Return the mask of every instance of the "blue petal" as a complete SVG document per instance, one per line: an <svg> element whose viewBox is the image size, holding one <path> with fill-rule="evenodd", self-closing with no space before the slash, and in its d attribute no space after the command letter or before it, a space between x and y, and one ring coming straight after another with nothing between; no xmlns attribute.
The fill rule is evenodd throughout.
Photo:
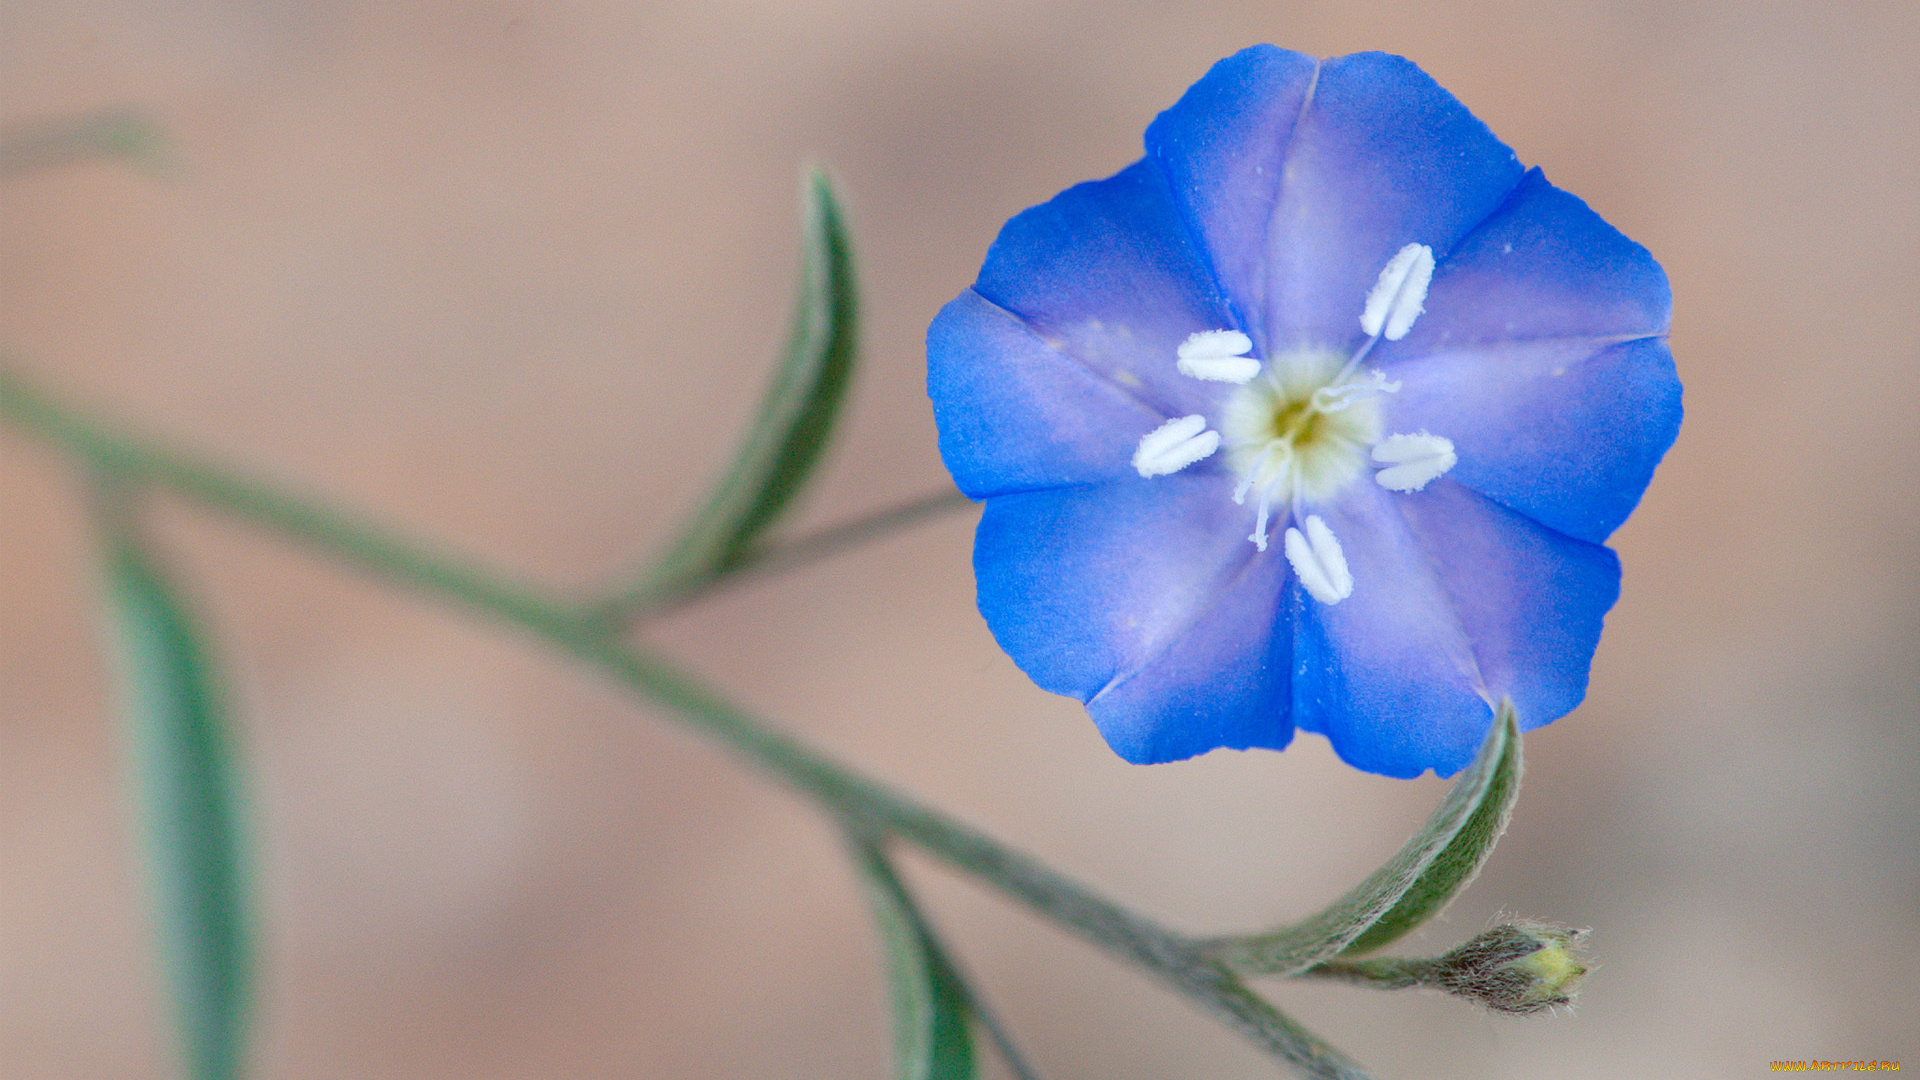
<svg viewBox="0 0 1920 1080"><path fill-rule="evenodd" d="M1432 768L1446 776L1470 761L1492 718L1488 693L1465 626L1448 590L1434 573L1423 544L1392 501L1399 498L1369 481L1353 485L1331 504L1315 507L1341 544L1354 581L1352 594L1332 606L1313 600L1296 583L1289 589L1295 610L1293 714L1298 726L1325 734L1343 760L1367 771L1407 778Z"/></svg>
<svg viewBox="0 0 1920 1080"><path fill-rule="evenodd" d="M1478 669L1491 698L1511 697L1523 729L1537 728L1571 711L1585 696L1591 659L1600 639L1603 617L1618 598L1620 575L1618 558L1607 548L1560 534L1445 479L1395 500L1451 598L1472 647ZM1457 762L1463 764L1472 756L1473 746L1461 745Z"/></svg>
<svg viewBox="0 0 1920 1080"><path fill-rule="evenodd" d="M1379 53L1363 53L1324 62L1293 135L1280 196L1267 232L1268 290L1266 324L1275 347L1344 345L1358 340L1364 299L1390 258L1406 243L1426 243L1441 257L1502 204L1524 174L1514 154L1447 92L1406 59Z"/></svg>
<svg viewBox="0 0 1920 1080"><path fill-rule="evenodd" d="M1546 338L1444 349L1417 359L1395 361L1389 369L1402 388L1383 399L1383 418L1390 432L1426 431L1453 440L1459 461L1448 477L1570 536L1598 543L1611 534L1636 506L1657 464L1676 437L1681 418L1680 388L1666 341L1647 337L1611 345L1583 338Z"/></svg>
<svg viewBox="0 0 1920 1080"><path fill-rule="evenodd" d="M1420 355L1442 347L1537 338L1587 338L1601 344L1668 333L1672 298L1665 274L1646 249L1622 235L1578 198L1549 184L1538 169L1531 170L1506 204L1439 262L1420 318L1402 342L1382 342L1373 356L1383 368L1399 356Z"/></svg>
<svg viewBox="0 0 1920 1080"><path fill-rule="evenodd" d="M1168 417L1209 412L1232 388L1180 376L1175 369L1175 349L1187 336L1198 331L1238 328L1223 294L1174 207L1164 174L1144 160L1105 180L1078 185L1010 220L990 249L975 288L981 296L1020 317L1067 362L1075 362L1113 382Z"/></svg>
<svg viewBox="0 0 1920 1080"><path fill-rule="evenodd" d="M1408 337L1375 350L1378 366L1406 384L1386 405L1386 420L1393 431L1427 430L1453 439L1462 461L1450 477L1572 536L1601 542L1629 515L1679 428L1680 388L1663 341L1670 320L1671 296L1665 275L1646 250L1620 234L1576 198L1554 187L1533 169L1506 205L1438 264L1423 314Z"/></svg>
<svg viewBox="0 0 1920 1080"><path fill-rule="evenodd" d="M1301 727L1324 732L1342 758L1357 767L1391 776L1414 776L1429 768L1450 776L1471 761L1492 719L1491 703L1510 696L1525 730L1542 726L1571 710L1583 698L1604 615L1619 596L1618 559L1604 547L1561 535L1443 478L1416 493L1390 494L1370 483L1348 490L1334 505L1318 508L1343 546L1355 583L1352 595L1329 607L1297 590L1295 720Z"/></svg>
<svg viewBox="0 0 1920 1080"><path fill-rule="evenodd" d="M1087 702L1088 711L1111 747L1124 759L1140 765L1184 759L1215 749L1284 748L1293 739L1290 705L1291 638L1284 604L1285 560L1272 550L1252 557L1190 629L1142 667L1119 678ZM1253 550L1243 536L1240 544Z"/></svg>
<svg viewBox="0 0 1920 1080"><path fill-rule="evenodd" d="M1290 631L1279 608L1285 561L1258 553L1244 537L1251 524L1246 509L1232 503L1227 477L1184 474L991 498L976 535L975 566L981 611L1002 647L1041 688L1089 702L1089 710L1113 749L1129 762L1156 762L1188 757L1219 747L1284 747L1291 737L1286 688Z"/></svg>
<svg viewBox="0 0 1920 1080"><path fill-rule="evenodd" d="M1167 417L1133 395L1048 346L1021 320L969 290L944 307L928 332L928 392L932 400L942 458L963 492L976 499L1013 491L1089 483L1135 475L1130 461L1140 438L1164 422Z"/></svg>
<svg viewBox="0 0 1920 1080"><path fill-rule="evenodd" d="M1172 107L1157 118L1145 133L1148 157L1163 169L1184 215L1255 342L1265 342L1266 232L1279 192L1287 148L1320 62L1312 57L1261 44L1220 61Z"/></svg>

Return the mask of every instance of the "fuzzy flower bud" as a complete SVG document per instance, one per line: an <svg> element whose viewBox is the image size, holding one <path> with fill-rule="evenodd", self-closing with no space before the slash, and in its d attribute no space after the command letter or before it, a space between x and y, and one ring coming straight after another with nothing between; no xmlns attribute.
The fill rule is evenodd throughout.
<svg viewBox="0 0 1920 1080"><path fill-rule="evenodd" d="M1580 956L1588 931L1525 921L1501 925L1474 938L1436 961L1436 982L1450 993L1478 1001L1494 1011L1518 1015L1531 1014L1571 1002L1587 969Z"/></svg>

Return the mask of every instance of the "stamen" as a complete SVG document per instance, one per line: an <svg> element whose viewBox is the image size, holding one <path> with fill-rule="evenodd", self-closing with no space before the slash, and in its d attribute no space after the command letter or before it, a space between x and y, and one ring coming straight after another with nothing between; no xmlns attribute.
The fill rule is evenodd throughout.
<svg viewBox="0 0 1920 1080"><path fill-rule="evenodd" d="M1360 319L1363 330L1370 336L1382 336L1391 342L1404 338L1422 311L1435 265L1432 249L1424 244L1411 243L1402 247L1386 265L1368 296Z"/></svg>
<svg viewBox="0 0 1920 1080"><path fill-rule="evenodd" d="M1278 450L1285 451L1284 446L1276 440L1268 443L1245 473L1233 492L1233 501L1238 505L1244 505L1247 494L1259 480L1260 475L1270 457Z"/></svg>
<svg viewBox="0 0 1920 1080"><path fill-rule="evenodd" d="M1247 538L1255 544L1258 551L1265 552L1268 545L1267 526L1269 522L1271 506L1271 492L1264 490L1258 504L1256 525L1253 533Z"/></svg>
<svg viewBox="0 0 1920 1080"><path fill-rule="evenodd" d="M1263 449L1233 488L1233 505L1246 505L1246 493L1254 489L1254 484L1260 484L1265 492L1272 492L1294 461L1294 450L1276 438ZM1281 464L1271 479L1265 479L1268 458L1276 454L1281 455Z"/></svg>
<svg viewBox="0 0 1920 1080"><path fill-rule="evenodd" d="M1178 348L1176 366L1180 373L1200 380L1244 384L1258 374L1261 365L1260 360L1243 355L1252 349L1253 343L1246 334L1234 330L1212 330L1193 333Z"/></svg>
<svg viewBox="0 0 1920 1080"><path fill-rule="evenodd" d="M1401 492L1417 491L1452 468L1458 461L1454 446L1449 439L1424 432L1416 434L1393 434L1377 443L1371 451L1372 461L1390 466L1377 472L1374 479L1385 489Z"/></svg>
<svg viewBox="0 0 1920 1080"><path fill-rule="evenodd" d="M1218 432L1205 430L1206 419L1198 414L1170 420L1141 438L1132 460L1133 466L1142 477L1150 478L1177 472L1213 454L1219 446L1220 436Z"/></svg>
<svg viewBox="0 0 1920 1080"><path fill-rule="evenodd" d="M1288 560L1301 584L1317 601L1329 605L1336 604L1352 594L1354 582L1340 544L1322 518L1317 515L1309 515L1304 520L1305 534L1298 528L1289 527L1285 535L1285 550Z"/></svg>

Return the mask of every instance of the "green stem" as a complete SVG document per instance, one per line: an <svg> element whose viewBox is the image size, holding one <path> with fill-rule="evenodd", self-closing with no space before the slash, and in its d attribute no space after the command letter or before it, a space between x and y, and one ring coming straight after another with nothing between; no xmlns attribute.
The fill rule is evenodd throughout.
<svg viewBox="0 0 1920 1080"><path fill-rule="evenodd" d="M1395 990L1423 986L1442 987L1439 980L1440 962L1434 959L1375 958L1358 960L1328 960L1300 972L1295 977L1341 982L1384 990Z"/></svg>
<svg viewBox="0 0 1920 1080"><path fill-rule="evenodd" d="M650 651L624 644L575 605L463 561L433 555L376 526L152 442L119 436L100 423L57 405L0 366L0 416L127 480L149 483L301 542L371 574L524 630L669 711L855 827L905 839L956 868L980 878L1079 937L1150 972L1304 1074L1335 1080L1363 1080L1365 1071L1257 995L1193 941L1100 896L1031 857L831 760L728 701L697 678Z"/></svg>
<svg viewBox="0 0 1920 1080"><path fill-rule="evenodd" d="M305 542L338 559L387 580L447 598L540 633L577 622L568 609L515 582L463 562L431 554L381 528L187 456L153 442L114 434L107 427L53 402L0 363L0 416L61 446L103 471L127 480L151 484Z"/></svg>
<svg viewBox="0 0 1920 1080"><path fill-rule="evenodd" d="M611 624L636 622L678 609L725 588L815 562L947 512L975 505L972 500L954 488L945 488L785 541L749 549L740 559L720 573L630 587L592 611L591 618Z"/></svg>
<svg viewBox="0 0 1920 1080"><path fill-rule="evenodd" d="M160 134L136 111L112 109L0 129L0 178L11 178L39 170L117 156L152 167L159 164Z"/></svg>

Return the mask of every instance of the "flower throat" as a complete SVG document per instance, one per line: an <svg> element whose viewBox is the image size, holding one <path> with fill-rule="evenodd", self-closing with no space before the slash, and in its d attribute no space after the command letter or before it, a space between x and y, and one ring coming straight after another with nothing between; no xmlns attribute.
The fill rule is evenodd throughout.
<svg viewBox="0 0 1920 1080"><path fill-rule="evenodd" d="M1255 524L1248 538L1262 553L1268 549L1270 523L1276 509L1298 524L1286 528L1285 552L1303 587L1318 601L1333 605L1352 593L1354 583L1339 541L1322 517L1305 512L1306 503L1326 503L1378 464L1374 478L1385 490L1415 492L1453 467L1457 460L1451 440L1424 432L1383 436L1379 396L1399 391L1401 384L1360 366L1379 341L1403 339L1421 313L1434 268L1434 255L1426 245L1406 244L1388 262L1364 302L1360 323L1368 338L1349 356L1326 349L1296 349L1261 360L1251 356L1253 341L1237 329L1194 332L1176 350L1176 369L1185 376L1239 386L1224 404L1217 431L1200 414L1171 419L1141 438L1131 463L1146 478L1175 473L1225 448L1224 465L1239 478L1231 496L1237 505L1255 496Z"/></svg>

